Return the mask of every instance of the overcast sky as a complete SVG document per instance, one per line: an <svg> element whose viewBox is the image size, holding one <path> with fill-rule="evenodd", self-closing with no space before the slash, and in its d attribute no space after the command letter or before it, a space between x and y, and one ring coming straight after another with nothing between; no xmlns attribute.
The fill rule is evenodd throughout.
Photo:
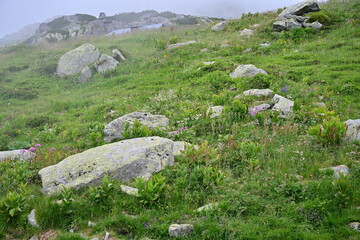
<svg viewBox="0 0 360 240"><path fill-rule="evenodd" d="M139 11L151 9L159 11L171 11L177 13L181 13L202 16L208 16L228 18L238 18L244 12L254 12L271 10L290 5L302 1L300 0L0 0L0 36L14 32L20 29L26 25L38 22L43 22L47 19L60 15L69 15L77 13L84 13L93 15L97 17L100 12L105 12L108 16L123 12Z"/></svg>

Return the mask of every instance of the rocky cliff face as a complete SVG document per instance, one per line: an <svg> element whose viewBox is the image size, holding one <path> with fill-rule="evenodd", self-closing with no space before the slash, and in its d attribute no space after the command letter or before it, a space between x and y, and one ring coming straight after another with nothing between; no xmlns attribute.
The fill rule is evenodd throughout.
<svg viewBox="0 0 360 240"><path fill-rule="evenodd" d="M25 43L30 44L38 44L42 43L55 42L72 38L76 38L85 36L100 35L105 35L115 30L127 28L137 28L143 26L154 24L172 25L181 24L189 24L208 23L212 22L212 19L205 17L196 17L179 14L175 14L170 12L165 12L159 13L150 9L150 11L145 11L138 13L123 13L112 16L108 16L104 13L100 14L99 18L85 14L78 14L67 16L63 16L55 19L47 23L42 23L36 31L35 35L26 40Z"/></svg>

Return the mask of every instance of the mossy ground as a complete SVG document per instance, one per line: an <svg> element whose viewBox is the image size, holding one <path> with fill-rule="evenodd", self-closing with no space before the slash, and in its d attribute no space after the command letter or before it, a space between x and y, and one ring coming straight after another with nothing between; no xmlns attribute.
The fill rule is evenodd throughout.
<svg viewBox="0 0 360 240"><path fill-rule="evenodd" d="M233 20L223 32L212 32L209 27L186 27L135 33L116 37L84 39L40 46L18 46L2 49L0 55L0 150L28 148L39 143L38 157L34 163L0 163L0 198L9 200L9 192L17 192L17 203L10 204L10 209L18 204L20 210L12 218L4 208L0 214L0 238L26 239L51 229L58 231L59 239L81 239L77 234L82 233L91 236L103 236L106 230L119 239L138 239L142 237L168 239L167 228L173 223L194 223L195 231L188 239L359 239L359 233L346 226L350 221L360 221L359 199L360 169L360 146L355 143L343 143L333 146L322 145L313 141L307 133L308 129L333 116L337 117L342 121L359 118L360 64L360 4L356 1L329 1L323 8L332 21L322 31L299 30L277 34L272 31L272 23L276 17L276 13L247 14L240 20ZM201 145L198 151L189 149L176 159L177 165L162 172L167 185L156 200L147 204L120 191L120 183L115 182L110 195L101 195L101 189L87 189L50 197L40 194L40 181L36 173L42 167L53 164L74 153L104 144L102 132L104 125L116 118L134 111L147 111L153 114L163 114L171 119L169 131L187 127L171 138ZM93 43L103 53L110 54L113 48L119 48L128 59L114 71L102 75L96 74L88 83L78 84L76 76L63 79L54 75L57 62L64 53L85 42ZM234 97L246 89L267 86L275 92L295 101L294 116L289 119L280 119L267 111L252 117L241 110L252 105L257 99L247 98L235 101ZM240 64L253 64L269 73L268 77L262 76L252 79L231 79L228 75ZM334 182L331 173L317 171L320 168L343 164L351 168L350 176ZM196 44L172 50L160 50L158 42L182 42L196 39ZM219 119L209 119L205 113L208 106L223 105L228 109ZM204 174L210 168L223 172L225 177L220 184L207 181ZM28 227L25 217L34 208L37 212L40 229ZM261 24L252 37L240 38L238 31L256 23ZM219 209L205 213L194 213L195 209L210 202L219 202ZM58 199L68 200L68 204L55 204ZM326 108L315 106L315 102L325 102ZM203 66L204 61L215 61L215 65ZM265 42L271 42L271 46L266 48L258 46ZM88 221L96 222L95 227L87 227ZM167 136L165 132L157 131L156 135ZM74 229L76 233L68 234L69 229ZM252 48L251 52L243 53L247 48ZM301 175L303 179L298 179L295 174Z"/></svg>

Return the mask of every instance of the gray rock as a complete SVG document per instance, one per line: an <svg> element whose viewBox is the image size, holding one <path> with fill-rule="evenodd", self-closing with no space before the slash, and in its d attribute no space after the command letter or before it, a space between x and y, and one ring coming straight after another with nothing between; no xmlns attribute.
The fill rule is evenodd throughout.
<svg viewBox="0 0 360 240"><path fill-rule="evenodd" d="M92 73L90 68L87 66L85 67L84 67L80 74L79 79L78 77L78 82L81 83L89 82L87 81L92 77Z"/></svg>
<svg viewBox="0 0 360 240"><path fill-rule="evenodd" d="M35 235L34 235L29 239L32 240L38 240L38 237Z"/></svg>
<svg viewBox="0 0 360 240"><path fill-rule="evenodd" d="M138 189L136 188L130 187L125 185L121 185L121 190L127 194L130 195L135 196L139 196L138 191Z"/></svg>
<svg viewBox="0 0 360 240"><path fill-rule="evenodd" d="M203 48L203 50L202 48L200 52L203 53L208 51L208 49L207 48Z"/></svg>
<svg viewBox="0 0 360 240"><path fill-rule="evenodd" d="M96 224L94 222L90 221L88 221L88 225L86 226L90 227L94 227Z"/></svg>
<svg viewBox="0 0 360 240"><path fill-rule="evenodd" d="M232 45L226 43L224 45L223 43L220 47L222 48L229 47Z"/></svg>
<svg viewBox="0 0 360 240"><path fill-rule="evenodd" d="M255 24L248 27L251 29L255 29L261 26L260 24Z"/></svg>
<svg viewBox="0 0 360 240"><path fill-rule="evenodd" d="M339 179L340 177L340 173L344 175L345 176L347 176L349 173L349 168L345 165L339 165L339 166L324 168L319 169L319 171L333 170L334 174L334 176L333 174L334 179Z"/></svg>
<svg viewBox="0 0 360 240"><path fill-rule="evenodd" d="M36 213L34 208L27 217L28 223L33 227L34 227L38 228L39 226L36 220Z"/></svg>
<svg viewBox="0 0 360 240"><path fill-rule="evenodd" d="M217 209L219 205L217 204L219 203L212 203L205 205L197 209L196 212L201 212L213 210Z"/></svg>
<svg viewBox="0 0 360 240"><path fill-rule="evenodd" d="M318 107L325 108L326 108L326 104L323 102L315 102L314 105Z"/></svg>
<svg viewBox="0 0 360 240"><path fill-rule="evenodd" d="M320 8L317 1L315 0L308 0L301 2L292 6L288 7L284 10L278 15L278 19L284 19L294 16L292 15L301 16L307 13L312 12L320 11Z"/></svg>
<svg viewBox="0 0 360 240"><path fill-rule="evenodd" d="M154 115L147 113L137 112L135 112L128 114L118 118L114 120L104 127L104 141L107 142L111 142L114 140L118 139L122 139L123 137L122 135L124 131L126 123L129 123L130 127L130 129L132 129L134 122L137 121L141 123L141 124L150 128L165 127L169 125L169 119L166 117L162 115Z"/></svg>
<svg viewBox="0 0 360 240"><path fill-rule="evenodd" d="M104 239L104 240L108 240L110 235L109 232L106 231L106 233Z"/></svg>
<svg viewBox="0 0 360 240"><path fill-rule="evenodd" d="M121 61L125 61L126 59L123 54L122 54L120 50L116 49L113 49L112 52L112 57L116 60L120 62Z"/></svg>
<svg viewBox="0 0 360 240"><path fill-rule="evenodd" d="M248 48L244 50L243 49L243 53L248 53L252 51L252 48Z"/></svg>
<svg viewBox="0 0 360 240"><path fill-rule="evenodd" d="M312 23L303 23L303 27L307 28L310 27L308 28L313 28L314 30L318 30L322 28L323 26L320 22L316 21Z"/></svg>
<svg viewBox="0 0 360 240"><path fill-rule="evenodd" d="M249 96L264 97L272 97L274 96L274 92L270 89L249 89L251 90L247 90L243 92L244 97L245 96Z"/></svg>
<svg viewBox="0 0 360 240"><path fill-rule="evenodd" d="M194 41L190 41L181 43L172 44L167 47L167 49L171 49L178 48L184 46L190 45L196 43L196 41L192 40Z"/></svg>
<svg viewBox="0 0 360 240"><path fill-rule="evenodd" d="M25 150L14 150L10 151L6 151L0 152L0 162L3 162L7 160L14 161L12 160L17 160L17 159L21 161L29 161L33 160L36 156L37 155L33 152L32 152Z"/></svg>
<svg viewBox="0 0 360 240"><path fill-rule="evenodd" d="M207 115L208 117L211 112L210 118L214 118L218 117L222 114L224 107L222 106L213 106L215 107L211 107L207 109L206 115Z"/></svg>
<svg viewBox="0 0 360 240"><path fill-rule="evenodd" d="M229 22L228 21L224 21L222 22L221 22L213 26L212 29L214 31L221 31L227 26Z"/></svg>
<svg viewBox="0 0 360 240"><path fill-rule="evenodd" d="M346 126L346 135L345 139L349 141L360 141L360 119L352 120L350 119L345 122Z"/></svg>
<svg viewBox="0 0 360 240"><path fill-rule="evenodd" d="M302 24L296 21L296 20L292 18L290 19L286 19L277 21L273 23L273 29L276 31L280 32L284 30L286 31L302 27Z"/></svg>
<svg viewBox="0 0 360 240"><path fill-rule="evenodd" d="M258 44L262 47L270 47L271 45L271 43L267 42L265 43Z"/></svg>
<svg viewBox="0 0 360 240"><path fill-rule="evenodd" d="M248 65L239 65L230 75L231 78L244 77L252 77L258 74L262 74L269 75L263 70L258 68L251 64L246 64Z"/></svg>
<svg viewBox="0 0 360 240"><path fill-rule="evenodd" d="M253 107L249 107L249 112L251 116L253 116L257 114L259 112L265 111L271 108L271 105L269 104L264 103L264 104L257 105Z"/></svg>
<svg viewBox="0 0 360 240"><path fill-rule="evenodd" d="M173 151L173 155L176 156L181 155L182 151L184 151L186 148L186 146L190 146L191 144L184 141L176 141L174 142Z"/></svg>
<svg viewBox="0 0 360 240"><path fill-rule="evenodd" d="M91 44L87 43L85 43L79 47L68 52L61 57L58 63L57 70L57 75L61 77L78 73L87 66L96 62L99 57L99 52L97 48Z"/></svg>
<svg viewBox="0 0 360 240"><path fill-rule="evenodd" d="M110 56L106 54L101 54L101 56L97 62L94 65L98 73L103 73L110 70L114 70L117 66L119 63L119 62Z"/></svg>
<svg viewBox="0 0 360 240"><path fill-rule="evenodd" d="M215 61L209 61L208 62L204 62L202 63L206 66L212 65L216 63Z"/></svg>
<svg viewBox="0 0 360 240"><path fill-rule="evenodd" d="M360 232L360 222L351 222L347 225L349 225L349 227L353 228L355 230Z"/></svg>
<svg viewBox="0 0 360 240"><path fill-rule="evenodd" d="M276 94L275 95L272 100L273 104L274 102L275 104L272 109L272 110L277 111L280 113L280 117L287 118L291 116L293 105L294 107L294 102L286 98Z"/></svg>
<svg viewBox="0 0 360 240"><path fill-rule="evenodd" d="M38 172L42 181L43 191L48 194L59 193L64 187L69 188L79 189L83 187L100 183L105 174L108 174L111 178L126 181L138 177L149 178L154 173L161 171L164 167L173 165L174 161L173 152L173 141L164 138L156 137L148 137L144 138L137 138L105 145L87 150L81 153L73 155L63 160L57 164L42 169Z"/></svg>
<svg viewBox="0 0 360 240"><path fill-rule="evenodd" d="M190 235L194 228L195 227L191 224L172 224L169 228L169 235L172 237L185 237Z"/></svg>
<svg viewBox="0 0 360 240"><path fill-rule="evenodd" d="M244 28L246 29L241 30L240 32L240 36L244 36L248 37L254 34L254 30L248 29Z"/></svg>
<svg viewBox="0 0 360 240"><path fill-rule="evenodd" d="M105 13L103 12L102 11L99 15L99 19L105 19L107 17Z"/></svg>

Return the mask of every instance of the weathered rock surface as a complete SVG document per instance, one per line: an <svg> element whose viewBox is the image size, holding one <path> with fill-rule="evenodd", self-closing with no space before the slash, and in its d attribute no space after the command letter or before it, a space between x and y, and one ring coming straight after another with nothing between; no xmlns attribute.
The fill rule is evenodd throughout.
<svg viewBox="0 0 360 240"><path fill-rule="evenodd" d="M352 120L350 119L345 122L346 126L346 135L345 139L349 141L360 141L360 119Z"/></svg>
<svg viewBox="0 0 360 240"><path fill-rule="evenodd" d="M123 181L127 181L134 178L139 177L149 178L154 173L158 172L167 166L171 166L174 162L173 151L173 141L164 138L156 137L148 137L144 138L137 138L100 146L69 157L56 164L40 170L39 174L41 178L44 192L48 194L57 193L61 191L63 187L79 189L86 186L99 183L106 173L112 178Z"/></svg>
<svg viewBox="0 0 360 240"><path fill-rule="evenodd" d="M318 30L322 28L323 26L320 22L316 21L315 22L309 23L303 23L303 27L307 28L309 27L315 29L313 30Z"/></svg>
<svg viewBox="0 0 360 240"><path fill-rule="evenodd" d="M340 173L344 175L345 176L347 176L349 173L349 168L345 165L340 165L338 166L326 168L322 168L318 170L320 171L333 170L334 174L334 176L333 174L334 179L339 179L340 177Z"/></svg>
<svg viewBox="0 0 360 240"><path fill-rule="evenodd" d="M214 31L221 31L227 26L229 22L228 21L224 21L222 22L221 22L213 26L212 29Z"/></svg>
<svg viewBox="0 0 360 240"><path fill-rule="evenodd" d="M240 36L247 36L248 37L254 34L254 30L248 29L244 29L240 31Z"/></svg>
<svg viewBox="0 0 360 240"><path fill-rule="evenodd" d="M301 16L307 13L312 12L320 11L320 8L317 1L315 0L308 0L301 2L286 8L286 9L281 12L278 16L278 19L285 19L293 17L294 15L297 16Z"/></svg>
<svg viewBox="0 0 360 240"><path fill-rule="evenodd" d="M92 73L90 68L87 65L86 68L85 66L81 72L80 73L80 77L79 75L78 81L79 83L83 83L88 82L88 80L92 77Z"/></svg>
<svg viewBox="0 0 360 240"><path fill-rule="evenodd" d="M121 61L125 61L126 59L123 54L122 54L120 50L116 49L113 49L112 52L112 57L116 60L120 62Z"/></svg>
<svg viewBox="0 0 360 240"><path fill-rule="evenodd" d="M172 44L167 47L167 49L172 49L184 46L190 45L195 43L197 42L193 40L191 41L180 43Z"/></svg>
<svg viewBox="0 0 360 240"><path fill-rule="evenodd" d="M83 68L97 61L99 57L99 52L97 48L91 44L87 43L85 43L79 47L68 52L61 57L58 63L57 70L57 75L61 77L78 73L82 71Z"/></svg>
<svg viewBox="0 0 360 240"><path fill-rule="evenodd" d="M0 162L2 162L6 160L10 160L10 161L18 159L21 161L29 161L33 160L36 156L37 155L33 152L28 151L24 150L13 150L11 151L6 151L0 152Z"/></svg>
<svg viewBox="0 0 360 240"><path fill-rule="evenodd" d="M128 114L114 120L104 127L104 141L106 142L110 142L117 139L122 139L123 137L122 135L124 131L126 123L129 123L131 130L135 121L137 121L141 123L141 124L150 128L165 127L169 125L169 119L166 117L162 115L154 115L147 113L137 112L135 112Z"/></svg>
<svg viewBox="0 0 360 240"><path fill-rule="evenodd" d="M279 111L281 117L287 118L288 117L291 115L293 106L294 106L294 102L286 98L276 94L275 95L272 100L275 104L272 109L272 110Z"/></svg>
<svg viewBox="0 0 360 240"><path fill-rule="evenodd" d="M350 227L354 229L355 230L360 232L360 222L351 222L347 225Z"/></svg>
<svg viewBox="0 0 360 240"><path fill-rule="evenodd" d="M117 66L119 63L119 62L110 56L106 54L102 54L98 61L94 64L95 67L98 73L103 73L110 70L114 70Z"/></svg>
<svg viewBox="0 0 360 240"><path fill-rule="evenodd" d="M169 235L172 237L185 237L190 235L194 228L195 227L191 224L172 224L169 228Z"/></svg>
<svg viewBox="0 0 360 240"><path fill-rule="evenodd" d="M214 118L218 117L222 114L224 107L222 106L213 106L215 107L211 107L207 109L206 114L208 116L210 116L210 118ZM211 112L211 116L210 114Z"/></svg>
<svg viewBox="0 0 360 240"><path fill-rule="evenodd" d="M251 64L246 64L248 65L239 65L230 75L231 78L244 77L252 77L258 74L264 74L269 75L263 70L258 68Z"/></svg>
<svg viewBox="0 0 360 240"><path fill-rule="evenodd" d="M298 28L301 28L302 26L302 24L296 21L296 20L292 18L290 19L286 19L277 21L273 23L273 26L274 30L280 32L284 30L287 31Z"/></svg>
<svg viewBox="0 0 360 240"><path fill-rule="evenodd" d="M138 191L138 189L136 188L130 187L125 185L121 185L121 190L127 194L130 195L135 196L139 196Z"/></svg>
<svg viewBox="0 0 360 240"><path fill-rule="evenodd" d="M270 89L249 89L251 90L247 90L243 92L244 97L245 96L249 96L264 97L272 97L274 96L274 92Z"/></svg>
<svg viewBox="0 0 360 240"><path fill-rule="evenodd" d="M36 212L34 208L27 217L28 223L33 227L39 227L39 226L36 219Z"/></svg>

